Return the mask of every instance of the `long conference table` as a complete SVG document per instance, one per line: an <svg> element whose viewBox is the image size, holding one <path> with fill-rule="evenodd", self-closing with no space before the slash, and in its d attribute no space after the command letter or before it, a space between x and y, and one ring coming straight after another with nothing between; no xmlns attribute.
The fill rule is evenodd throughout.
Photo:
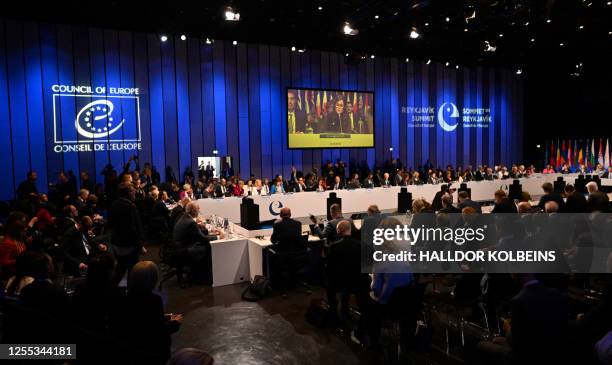
<svg viewBox="0 0 612 365"><path fill-rule="evenodd" d="M257 275L261 275L263 271L263 254L265 247L271 245L270 238L273 229L264 229L257 231L247 231L238 225L240 218L240 204L243 198L235 197L219 199L201 199L197 201L201 208L201 214L205 216L213 214L230 220L233 234L227 238L211 242L212 256L213 286L222 286L251 280ZM306 217L311 213L317 216L326 215L326 200L329 192L308 192L252 197L260 209L260 220L276 219L281 206L291 207L293 217ZM369 205L377 204L381 210L397 210L397 197L400 187L385 188L346 190L336 191L338 197L342 198L343 213L347 214L366 211ZM493 181L468 182L467 185L471 190L472 199L476 201L489 201L493 199L493 193L500 188L506 189L513 180L497 180ZM566 183L573 183L578 174L565 175L549 174L520 179L523 191L529 192L533 197L542 195L541 185L545 182L554 182L558 176L563 176ZM440 185L415 185L407 187L415 199L421 197L431 201L436 192L440 190ZM612 179L602 179L602 186L612 186ZM457 189L460 184L456 183L451 186ZM308 226L303 226L303 230L307 230Z"/></svg>
<svg viewBox="0 0 612 365"><path fill-rule="evenodd" d="M326 201L331 191L323 192L307 192L253 196L254 203L259 205L259 215L261 222L278 218L281 207L290 207L293 218L300 218L307 217L311 214L318 216L326 216ZM383 211L397 209L397 194L402 187L396 186L385 188L342 190L334 191L342 201L342 209L344 213L366 212L369 205L375 204ZM205 215L214 215L226 218L235 223L240 223L240 205L243 197L226 197L219 199L199 199L200 211ZM508 190L508 186L513 183L511 178L502 180L484 181L473 181L467 182L467 187L471 189L472 200L481 202L493 200L494 192L499 189ZM519 179L523 191L529 192L533 198L543 194L541 186L545 182L554 182L558 176L563 176L566 183L573 183L578 174L538 174L531 177ZM426 185L410 185L405 188L412 193L413 199L424 198L430 203L440 189L440 185L424 184ZM601 179L603 186L612 186L612 179ZM460 184L456 182L450 187L458 188Z"/></svg>

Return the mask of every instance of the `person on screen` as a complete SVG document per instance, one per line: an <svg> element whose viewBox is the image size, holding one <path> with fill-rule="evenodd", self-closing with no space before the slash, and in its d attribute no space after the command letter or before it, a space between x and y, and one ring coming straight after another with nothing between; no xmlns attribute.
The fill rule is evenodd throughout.
<svg viewBox="0 0 612 365"><path fill-rule="evenodd" d="M339 94L335 99L334 108L332 112L327 114L326 123L326 131L333 133L348 133L347 126L346 118L344 112L345 101L343 95Z"/></svg>
<svg viewBox="0 0 612 365"><path fill-rule="evenodd" d="M319 131L318 119L315 113L309 113L307 116L306 122L304 126L304 131L302 132L309 134L318 133Z"/></svg>
<svg viewBox="0 0 612 365"><path fill-rule="evenodd" d="M287 99L288 101L288 106L287 113L288 111L287 123L288 123L287 127L288 133L292 134L299 133L303 133L306 122L306 116L304 112L298 109L297 100L297 94L295 90L289 90Z"/></svg>

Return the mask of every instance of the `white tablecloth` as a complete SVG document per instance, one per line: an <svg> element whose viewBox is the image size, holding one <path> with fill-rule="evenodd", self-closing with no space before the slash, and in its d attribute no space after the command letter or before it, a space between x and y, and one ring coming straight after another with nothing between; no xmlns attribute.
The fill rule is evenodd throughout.
<svg viewBox="0 0 612 365"><path fill-rule="evenodd" d="M307 217L311 214L318 216L326 215L326 200L329 196L330 191L326 192L307 192L288 194L277 194L266 196L253 196L254 203L259 204L260 220L264 221L277 218L281 207L291 207L293 218ZM338 197L342 199L342 209L345 214L366 211L369 205L377 204L380 210L392 210L397 209L397 193L401 191L399 187L369 189L343 190L336 191ZM219 199L201 199L197 201L200 206L202 214L207 215L215 214L236 223L240 222L240 205L243 198L233 197ZM480 181L467 182L467 186L471 189L472 199L476 201L486 201L493 200L494 192L500 188L506 190L513 180ZM577 174L562 175L558 174L538 175L532 177L519 179L522 185L522 190L528 192L534 197L543 195L541 187L544 182L554 182L558 176L563 176L566 182L573 183ZM422 197L431 202L435 195L440 189L440 185L428 185L412 185L407 187L412 194L413 199ZM601 185L612 186L612 179L603 179ZM452 188L458 188L460 183L453 183Z"/></svg>

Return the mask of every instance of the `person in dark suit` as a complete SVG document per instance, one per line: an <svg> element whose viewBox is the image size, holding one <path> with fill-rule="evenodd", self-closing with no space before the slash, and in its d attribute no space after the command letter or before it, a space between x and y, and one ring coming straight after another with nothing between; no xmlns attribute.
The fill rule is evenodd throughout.
<svg viewBox="0 0 612 365"><path fill-rule="evenodd" d="M326 121L326 131L334 133L349 133L350 131L348 127L344 110L345 101L343 95L338 95L334 101L334 108L332 112L327 114Z"/></svg>
<svg viewBox="0 0 612 365"><path fill-rule="evenodd" d="M598 186L596 182L592 181L586 184L588 193L589 193L587 201L588 209L592 212L608 212L609 210L610 201L607 194L598 190Z"/></svg>
<svg viewBox="0 0 612 365"><path fill-rule="evenodd" d="M608 166L607 171L602 174L601 178L604 179L612 179L612 166Z"/></svg>
<svg viewBox="0 0 612 365"><path fill-rule="evenodd" d="M458 194L458 201L459 203L458 208L461 210L466 207L470 207L474 209L476 213L482 213L481 205L476 202L471 200L468 193L465 191L460 191Z"/></svg>
<svg viewBox="0 0 612 365"><path fill-rule="evenodd" d="M322 239L327 239L328 244L335 241L339 239L336 228L337 224L342 220L348 220L351 224L351 229L354 235L355 233L359 234L355 237L360 237L360 234L354 225L351 219L345 219L342 215L341 208L339 204L332 204L330 207L330 214L333 219L327 222L323 229L318 226L316 218L312 215L310 218L313 224L311 227L312 233Z"/></svg>
<svg viewBox="0 0 612 365"><path fill-rule="evenodd" d="M306 123L306 113L298 109L297 100L297 92L294 90L290 90L288 91L287 120L287 127L288 133L303 133Z"/></svg>
<svg viewBox="0 0 612 365"><path fill-rule="evenodd" d="M442 208L437 212L440 213L460 213L459 209L454 207L453 204L453 197L451 194L447 193L441 197L441 202Z"/></svg>
<svg viewBox="0 0 612 365"><path fill-rule="evenodd" d="M218 198L224 197L233 195L232 194L232 190L228 188L227 184L227 180L225 178L221 178L218 185L215 188L215 197Z"/></svg>
<svg viewBox="0 0 612 365"><path fill-rule="evenodd" d="M342 181L340 176L335 176L333 184L330 185L330 190L341 190L345 188L345 186L343 182Z"/></svg>
<svg viewBox="0 0 612 365"><path fill-rule="evenodd" d="M439 191L437 192L436 193L432 201L431 205L431 209L435 211L439 211L442 207L442 201L441 203L442 196L444 196L448 191L448 185L446 184L442 184Z"/></svg>
<svg viewBox="0 0 612 365"><path fill-rule="evenodd" d="M498 361L500 357L507 359L512 359L512 363L523 364L562 363L565 355L567 336L567 319L568 307L567 298L556 289L546 287L532 274L517 274L517 278L522 287L519 293L511 299L511 316L510 323L504 323L506 337L496 338L492 342L486 341L481 342L478 347L487 353L496 356Z"/></svg>
<svg viewBox="0 0 612 365"><path fill-rule="evenodd" d="M493 209L490 213L518 213L517 208L513 201L509 199L504 191L500 189L494 193L495 200L495 204Z"/></svg>
<svg viewBox="0 0 612 365"><path fill-rule="evenodd" d="M178 220L174 226L172 240L173 248L180 259L192 267L192 272L195 278L204 281L211 279L211 251L210 242L218 237L209 235L208 231L201 229L198 223L199 205L195 202L189 202L185 207L185 213ZM216 232L221 236L221 232Z"/></svg>
<svg viewBox="0 0 612 365"><path fill-rule="evenodd" d="M298 177L295 183L293 184L292 189L295 192L302 192L309 191L309 190L304 181L304 178L302 177Z"/></svg>
<svg viewBox="0 0 612 365"><path fill-rule="evenodd" d="M351 293L357 296L358 305L363 309L369 286L368 274L361 274L361 242L351 237L351 230L352 222L345 220L340 220L337 225L337 235L339 240L330 245L327 257L326 273L327 275L327 296L332 316L337 314L337 294L341 292L341 305L340 312L345 318L349 318L349 308L348 304Z"/></svg>
<svg viewBox="0 0 612 365"><path fill-rule="evenodd" d="M542 188L545 194L541 197L538 206L542 210L543 210L547 201L552 201L556 202L561 210L563 210L565 205L562 196L554 191L553 183L547 182L542 185Z"/></svg>
<svg viewBox="0 0 612 365"><path fill-rule="evenodd" d="M564 189L566 199L565 204L565 208L564 212L571 213L586 213L588 210L588 206L587 201L584 195L576 191L573 185L567 184Z"/></svg>
<svg viewBox="0 0 612 365"><path fill-rule="evenodd" d="M109 212L108 226L111 230L111 248L117 260L114 282L118 284L121 280L126 272L129 272L138 260L139 256L145 250L143 245L145 238L139 212L135 204L135 189L130 183L121 183L118 188L118 199L114 201Z"/></svg>
<svg viewBox="0 0 612 365"><path fill-rule="evenodd" d="M110 335L128 349L124 355L122 352L122 360L132 363L165 364L170 356L171 334L179 329L182 315L176 314L165 316L162 298L152 291L158 286L159 274L157 266L152 261L142 261L137 263L128 278L128 291L126 296L122 298L110 317Z"/></svg>
<svg viewBox="0 0 612 365"><path fill-rule="evenodd" d="M389 177L389 173L386 173L386 171L383 175L381 180L379 186L384 187L388 187L392 186L392 183Z"/></svg>
<svg viewBox="0 0 612 365"><path fill-rule="evenodd" d="M271 238L271 242L274 244L274 248L281 252L294 251L300 248L301 234L301 224L298 220L291 219L291 210L287 207L281 208L280 215L281 219L274 224Z"/></svg>
<svg viewBox="0 0 612 365"><path fill-rule="evenodd" d="M89 260L97 253L107 251L107 246L103 244L94 244L91 240L92 236L90 233L93 226L93 221L89 216L85 216L80 219L78 223L65 232L61 239L65 260L63 268L66 274L74 276L80 276L88 269Z"/></svg>

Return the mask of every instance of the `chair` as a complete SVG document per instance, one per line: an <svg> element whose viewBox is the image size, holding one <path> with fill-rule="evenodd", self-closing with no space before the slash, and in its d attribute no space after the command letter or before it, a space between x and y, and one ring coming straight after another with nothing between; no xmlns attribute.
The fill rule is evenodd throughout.
<svg viewBox="0 0 612 365"><path fill-rule="evenodd" d="M412 341L414 337L417 321L423 308L423 299L427 283L411 283L413 284L395 288L386 306L382 320L382 338L388 340L385 347L387 355L391 360L401 358L406 345L412 345Z"/></svg>
<svg viewBox="0 0 612 365"><path fill-rule="evenodd" d="M288 287L293 284L297 284L307 289L309 295L311 292L311 288L304 280L310 268L310 251L308 248L308 235L302 235L299 242L291 250L283 251L279 250L273 246L268 248L269 258L272 264L271 267L270 278L273 287L277 287L284 295Z"/></svg>
<svg viewBox="0 0 612 365"><path fill-rule="evenodd" d="M183 288L187 287L187 283L184 278L185 270L188 266L186 261L183 257L184 251L171 247L171 242L164 242L161 246L159 251L160 261L167 267L161 267L164 272L160 281L160 286L173 277L176 276L180 287Z"/></svg>

